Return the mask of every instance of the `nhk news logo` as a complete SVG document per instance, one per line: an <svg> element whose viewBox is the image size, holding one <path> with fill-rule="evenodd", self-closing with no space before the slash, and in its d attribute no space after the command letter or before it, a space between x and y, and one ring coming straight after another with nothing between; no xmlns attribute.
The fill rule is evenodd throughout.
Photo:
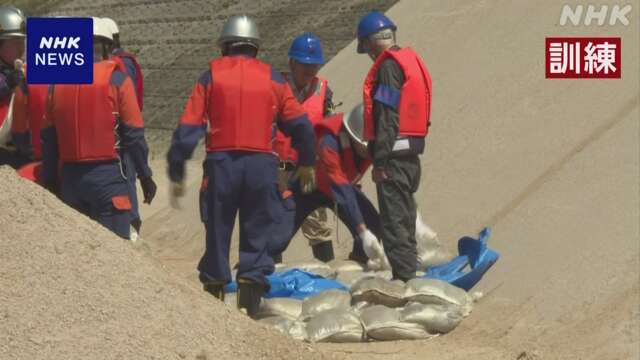
<svg viewBox="0 0 640 360"><path fill-rule="evenodd" d="M91 84L93 80L93 20L89 18L42 18L30 17L27 21L27 81L31 84Z"/></svg>
<svg viewBox="0 0 640 360"><path fill-rule="evenodd" d="M621 38L595 38L563 37L561 38L546 38L546 78L621 78Z"/></svg>

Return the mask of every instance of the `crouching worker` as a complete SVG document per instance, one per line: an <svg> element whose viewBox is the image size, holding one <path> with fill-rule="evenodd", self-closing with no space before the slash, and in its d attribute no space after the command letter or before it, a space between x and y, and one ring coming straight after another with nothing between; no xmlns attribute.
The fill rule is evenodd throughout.
<svg viewBox="0 0 640 360"><path fill-rule="evenodd" d="M328 208L336 211L339 218L348 228L355 240L349 259L365 263L370 259L382 266L385 259L381 244L377 241L380 230L379 216L374 206L360 190L357 184L371 164L367 150L366 142L362 141L363 118L362 105L358 105L346 116L339 113L319 122L315 126L318 142L318 162L316 166L317 192L303 194L295 183L291 187L293 191L290 197L284 199L285 203L293 201L296 205L287 207L294 210L288 211L270 251L278 259L309 214L319 208Z"/></svg>
<svg viewBox="0 0 640 360"><path fill-rule="evenodd" d="M254 21L245 16L235 16L226 21L218 41L223 56L211 61L208 70L203 73L195 85L174 134L168 155L169 175L172 182L171 195L174 199L183 195L184 166L202 137L206 135L207 156L204 165L203 197L206 210L206 249L198 265L201 281L205 290L219 299L224 300L224 286L232 280L229 262L230 243L236 216L239 212L240 239L237 306L251 317L256 315L263 294L269 287L266 277L274 271L274 264L267 247L272 233L284 214L277 184L278 158L272 153L272 139L275 125L293 140L293 145L298 152L298 177L309 192L313 190L315 181L314 172L315 154L313 129L302 106L298 103L285 79L269 65L256 59L261 39Z"/></svg>
<svg viewBox="0 0 640 360"><path fill-rule="evenodd" d="M132 80L116 67L116 63L109 60L112 33L94 17L94 46L93 83L89 85L52 85L49 90L41 135L43 158L42 178L46 187L60 194L63 201L108 228L122 238L129 239L131 201L126 179L123 174L118 150L123 146L130 152L140 178L146 202L150 203L155 195L156 187L147 161L148 149L144 136L143 120L137 102ZM58 176L59 160L61 164L61 177Z"/></svg>

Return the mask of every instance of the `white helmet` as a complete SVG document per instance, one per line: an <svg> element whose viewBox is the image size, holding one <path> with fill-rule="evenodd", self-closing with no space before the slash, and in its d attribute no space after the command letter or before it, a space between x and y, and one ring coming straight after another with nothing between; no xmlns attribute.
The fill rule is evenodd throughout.
<svg viewBox="0 0 640 360"><path fill-rule="evenodd" d="M365 146L367 145L367 141L364 140L364 112L363 105L364 104L360 103L353 108L350 113L346 114L343 118L343 124L351 138L357 142Z"/></svg>
<svg viewBox="0 0 640 360"><path fill-rule="evenodd" d="M113 34L111 31L110 27L105 22L102 18L94 17L92 17L93 21L93 36L103 38L110 41L113 41Z"/></svg>
<svg viewBox="0 0 640 360"><path fill-rule="evenodd" d="M112 33L113 34L119 34L119 28L117 24L113 19L105 17L106 18L101 18L108 27Z"/></svg>

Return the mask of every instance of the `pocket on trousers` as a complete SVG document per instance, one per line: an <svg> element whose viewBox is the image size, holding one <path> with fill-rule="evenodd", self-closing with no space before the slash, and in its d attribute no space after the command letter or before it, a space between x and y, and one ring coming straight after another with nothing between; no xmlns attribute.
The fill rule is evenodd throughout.
<svg viewBox="0 0 640 360"><path fill-rule="evenodd" d="M115 209L119 211L130 211L132 208L132 204L128 195L117 195L119 196L114 196L111 198L112 204Z"/></svg>

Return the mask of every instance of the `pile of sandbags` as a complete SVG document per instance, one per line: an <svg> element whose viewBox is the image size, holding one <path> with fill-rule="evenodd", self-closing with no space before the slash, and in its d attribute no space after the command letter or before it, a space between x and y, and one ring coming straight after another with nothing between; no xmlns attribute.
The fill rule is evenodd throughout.
<svg viewBox="0 0 640 360"><path fill-rule="evenodd" d="M297 339L313 342L349 342L427 339L452 331L471 312L475 298L463 290L445 282L429 279L413 279L406 283L375 277L367 277L356 282L349 292L340 290L329 290L303 301L284 298L265 299L261 305L260 321L277 329Z"/></svg>

